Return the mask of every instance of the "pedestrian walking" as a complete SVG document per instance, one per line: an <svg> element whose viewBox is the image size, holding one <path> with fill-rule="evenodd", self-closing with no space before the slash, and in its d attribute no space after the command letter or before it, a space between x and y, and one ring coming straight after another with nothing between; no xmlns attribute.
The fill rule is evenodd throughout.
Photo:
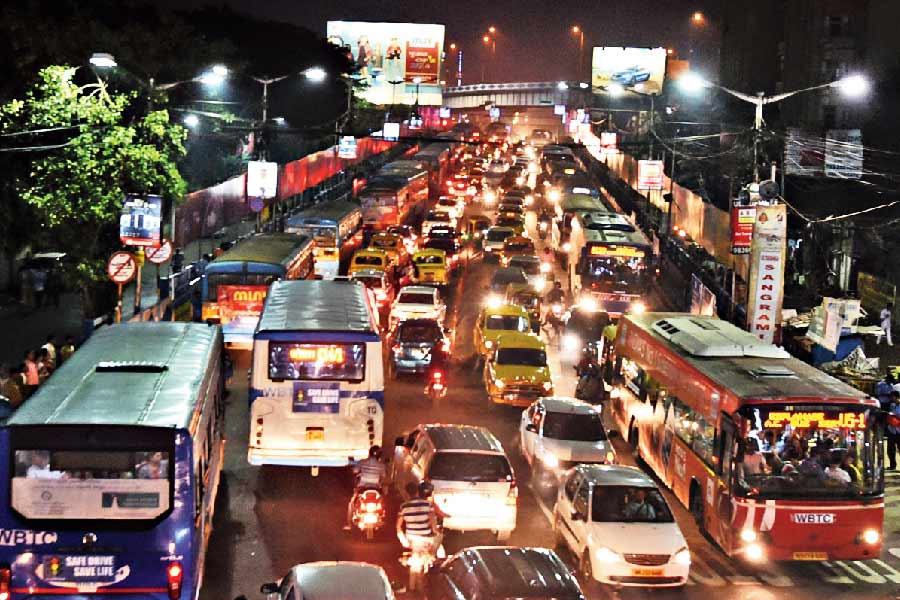
<svg viewBox="0 0 900 600"><path fill-rule="evenodd" d="M875 385L875 395L881 405L882 410L888 410L892 400L891 393L894 389L894 384L895 382L892 373L888 372L888 374L880 381Z"/></svg>
<svg viewBox="0 0 900 600"><path fill-rule="evenodd" d="M51 369L55 369L57 362L57 347L58 342L54 333L47 336L45 343L41 348L42 350L46 350L48 354Z"/></svg>
<svg viewBox="0 0 900 600"><path fill-rule="evenodd" d="M25 352L24 362L24 366L23 370L25 383L24 396L26 399L31 396L40 384L40 379L36 352L32 349Z"/></svg>
<svg viewBox="0 0 900 600"><path fill-rule="evenodd" d="M14 379L8 366L4 364L0 366L0 396L4 397L9 401L12 408L14 409L22 403L22 392L19 386Z"/></svg>
<svg viewBox="0 0 900 600"><path fill-rule="evenodd" d="M897 453L900 448L900 392L893 392L893 393L893 402L886 419L887 454L888 464L888 470L897 470Z"/></svg>
<svg viewBox="0 0 900 600"><path fill-rule="evenodd" d="M886 307L880 311L880 325L886 339L888 346L892 346L891 328L892 324L892 319L893 303L887 303ZM880 345L881 339L879 336L878 342Z"/></svg>

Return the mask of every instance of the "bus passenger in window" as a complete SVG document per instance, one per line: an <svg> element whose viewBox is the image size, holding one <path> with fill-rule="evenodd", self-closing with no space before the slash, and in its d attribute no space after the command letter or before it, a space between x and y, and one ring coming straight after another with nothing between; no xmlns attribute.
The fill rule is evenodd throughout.
<svg viewBox="0 0 900 600"><path fill-rule="evenodd" d="M860 484L862 481L862 477L858 467L854 464L856 458L853 452L846 452L841 461L841 469L847 472L851 483L856 484Z"/></svg>
<svg viewBox="0 0 900 600"><path fill-rule="evenodd" d="M806 454L803 443L800 438L796 436L792 436L785 445L785 447L781 455L781 459L786 462L791 461L798 461L803 460L806 456Z"/></svg>
<svg viewBox="0 0 900 600"><path fill-rule="evenodd" d="M66 478L66 474L60 471L51 471L49 465L50 461L49 452L43 451L33 451L31 457L31 464L28 468L26 474L26 478L45 479L61 479Z"/></svg>
<svg viewBox="0 0 900 600"><path fill-rule="evenodd" d="M165 475L164 463L168 461L163 461L162 453L158 452L154 452L150 456L147 462L141 465L138 470L138 478L143 479L162 479Z"/></svg>
<svg viewBox="0 0 900 600"><path fill-rule="evenodd" d="M746 441L744 458L741 463L744 471L744 476L756 475L760 475L769 471L764 456L758 450L756 440L749 438Z"/></svg>
<svg viewBox="0 0 900 600"><path fill-rule="evenodd" d="M841 468L841 460L838 458L832 458L831 462L825 470L824 473L826 483L843 485L845 486L851 484L851 477L848 472Z"/></svg>

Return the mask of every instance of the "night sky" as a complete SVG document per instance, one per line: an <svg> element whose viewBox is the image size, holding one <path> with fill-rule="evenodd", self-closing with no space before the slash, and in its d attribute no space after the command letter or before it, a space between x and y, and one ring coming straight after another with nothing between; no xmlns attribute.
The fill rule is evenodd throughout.
<svg viewBox="0 0 900 600"><path fill-rule="evenodd" d="M572 0L521 1L457 0L430 2L411 0L220 0L157 0L158 5L186 9L212 4L224 4L259 18L286 21L304 26L324 36L326 20L394 21L444 24L446 28L445 52L452 41L464 50L464 83L480 81L483 61L491 58L481 38L491 24L497 28L496 67L486 64L490 81L536 81L577 78L578 38L570 29L576 23L585 30L584 70L581 79L587 80L591 46L598 45L666 46L675 48L682 56L687 53L690 35L694 35L698 61L694 64L704 71L714 68L715 44L714 21L710 21L702 30L691 32L691 15L696 10L710 11L717 3L713 0L617 0L591 2Z"/></svg>

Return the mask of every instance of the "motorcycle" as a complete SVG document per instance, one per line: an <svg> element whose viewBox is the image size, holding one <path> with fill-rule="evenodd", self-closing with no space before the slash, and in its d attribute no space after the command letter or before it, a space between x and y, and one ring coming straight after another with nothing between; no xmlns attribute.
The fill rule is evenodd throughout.
<svg viewBox="0 0 900 600"><path fill-rule="evenodd" d="M561 346L562 332L565 325L566 313L564 305L560 302L554 302L551 305L547 315L547 324L552 332L559 346Z"/></svg>
<svg viewBox="0 0 900 600"><path fill-rule="evenodd" d="M383 526L386 515L386 509L382 491L374 488L358 490L354 496L351 523L365 534L366 539L371 541L374 537L375 532Z"/></svg>
<svg viewBox="0 0 900 600"><path fill-rule="evenodd" d="M429 400L433 403L445 397L447 392L445 372L441 369L433 369L430 373L426 384L425 393Z"/></svg>
<svg viewBox="0 0 900 600"><path fill-rule="evenodd" d="M435 545L413 545L404 552L400 558L400 564L407 568L409 573L407 591L409 592L424 591L427 575L430 569L438 560L446 557L446 553L439 540Z"/></svg>
<svg viewBox="0 0 900 600"><path fill-rule="evenodd" d="M549 232L549 222L545 220L538 221L538 236L541 241L546 239Z"/></svg>

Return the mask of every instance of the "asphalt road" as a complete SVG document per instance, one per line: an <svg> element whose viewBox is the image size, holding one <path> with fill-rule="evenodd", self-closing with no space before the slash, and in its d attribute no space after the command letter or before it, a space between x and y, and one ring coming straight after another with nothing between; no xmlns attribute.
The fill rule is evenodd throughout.
<svg viewBox="0 0 900 600"><path fill-rule="evenodd" d="M352 484L348 470L324 469L314 478L308 469L281 467L251 467L246 463L247 417L247 355L238 355L228 403L227 422L226 470L217 504L201 600L229 600L242 593L252 600L260 597L259 584L280 578L293 564L323 560L361 560L384 566L393 580L405 581L398 560L401 549L393 534L393 518L372 543L341 529ZM892 473L888 482L885 530L887 542L880 560L750 566L727 558L697 530L688 512L671 496L667 496L693 553L690 583L681 590L591 589L589 597L667 598L728 599L877 599L900 598L900 476ZM514 445L519 409L489 406L478 371L473 369L472 330L492 266L474 260L447 295L449 325L455 332L453 357L456 364L450 376L448 396L435 408L423 400L421 381L412 378L386 382L385 447L390 449L395 438L420 423L439 421L482 425L493 431L506 446L521 486L517 527L508 544L552 547L553 535L548 518L552 506L528 488L529 470ZM471 545L495 543L490 535L449 533L444 542L449 554ZM573 392L575 383L569 366L561 367L558 356L550 356L558 395ZM627 463L634 463L624 444L619 444L619 456ZM667 293L660 289L658 299Z"/></svg>

